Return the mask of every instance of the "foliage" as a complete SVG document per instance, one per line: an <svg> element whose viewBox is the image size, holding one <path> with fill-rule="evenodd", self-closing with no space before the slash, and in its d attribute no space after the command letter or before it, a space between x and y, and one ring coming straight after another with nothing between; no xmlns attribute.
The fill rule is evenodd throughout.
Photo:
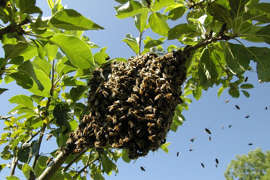
<svg viewBox="0 0 270 180"><path fill-rule="evenodd" d="M72 9L65 9L59 0L47 0L52 13L48 19L44 19L42 9L36 6L36 0L0 0L0 39L5 55L0 60L0 81L7 84L14 81L20 87L28 91L28 93L13 96L9 102L16 105L10 112L10 116L0 116L5 125L4 131L1 135L0 143L3 148L0 158L12 162L12 172L8 179L17 179L15 169L21 170L27 178L39 176L57 155L66 142L69 133L77 128L84 114L87 114L87 105L86 101L88 92L87 83L91 77L91 72L96 68L107 62L108 55L105 48L99 48L95 54L93 49L98 48L83 32L89 30L101 30L105 28ZM270 82L270 49L265 47L245 47L243 41L270 44L270 3L263 3L258 0L158 0L116 0L118 4L115 8L117 19L132 18L140 36L127 34L123 41L138 55L153 52L163 56L167 52L176 51L184 47L191 48L193 53L186 65L188 70L182 98L183 103L177 106L175 113L171 130L175 132L185 119L181 113L184 110L188 110L188 105L192 100L188 97L191 93L196 100L200 99L202 91L214 86L219 86L219 97L226 88L231 96L237 98L242 93L246 98L250 96L248 90L254 86L247 82L244 73L253 70L249 63L253 61L256 65L256 71L261 82ZM85 179L81 173L85 171L90 172L93 179L103 179L103 173L109 174L113 171L117 172L117 160L122 157L125 162L130 162L125 151L108 148L102 150L90 149L83 153L70 156L65 160L66 166L60 165L54 177L60 179L75 177L81 179ZM50 154L40 156L40 145L45 141L57 143L58 149L52 150ZM171 43L166 50L164 42L172 43L169 40L175 40L181 43L183 47L178 47ZM73 168L73 163L80 163L85 167L80 170ZM0 95L9 89L1 88L0 87ZM161 147L166 153L168 144ZM0 171L7 166L3 163L0 167ZM153 33L159 36L158 40L153 38ZM146 37L146 33L150 31L154 32ZM114 59L123 61L122 57ZM44 141L44 134L48 135Z"/></svg>
<svg viewBox="0 0 270 180"><path fill-rule="evenodd" d="M227 180L239 179L240 180L266 180L270 178L270 151L266 151L264 154L260 149L255 149L257 150L251 151L246 155L238 156L237 155L236 160L232 160L227 169L225 173L225 176Z"/></svg>

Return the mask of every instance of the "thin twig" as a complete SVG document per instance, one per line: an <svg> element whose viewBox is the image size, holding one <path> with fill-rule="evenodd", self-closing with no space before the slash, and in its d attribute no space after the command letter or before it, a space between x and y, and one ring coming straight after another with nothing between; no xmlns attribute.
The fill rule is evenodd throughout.
<svg viewBox="0 0 270 180"><path fill-rule="evenodd" d="M139 45L139 55L141 55L142 39L143 33L145 31L141 31L143 32L140 32L139 37L139 43L138 41Z"/></svg>
<svg viewBox="0 0 270 180"><path fill-rule="evenodd" d="M48 111L52 97L53 97L54 87L54 82L55 66L55 61L53 61L51 75L51 82L50 97L49 97L45 108L46 110L45 116L44 119L48 117ZM38 146L37 153L34 160L32 168L34 169L38 160L38 159L40 155L39 153L41 145L43 138L47 125L47 123L45 122L42 127L40 132L40 136L38 142ZM30 179L34 178L33 177L33 173L31 173Z"/></svg>
<svg viewBox="0 0 270 180"><path fill-rule="evenodd" d="M73 179L77 179L78 176L88 167L89 167L89 165L93 163L98 160L99 160L99 156L98 156L90 162L90 155L88 161L86 164L73 178Z"/></svg>
<svg viewBox="0 0 270 180"><path fill-rule="evenodd" d="M65 167L63 171L66 172L72 164L80 158L88 149L86 147L86 149L78 154L69 164Z"/></svg>
<svg viewBox="0 0 270 180"><path fill-rule="evenodd" d="M31 137L24 143L29 143L32 139L33 141L33 137L34 139L39 133L40 135L41 129L38 131L33 135L31 133Z"/></svg>
<svg viewBox="0 0 270 180"><path fill-rule="evenodd" d="M13 159L13 161L11 167L11 171L10 176L13 176L15 173L16 167L18 163L18 159L16 155Z"/></svg>

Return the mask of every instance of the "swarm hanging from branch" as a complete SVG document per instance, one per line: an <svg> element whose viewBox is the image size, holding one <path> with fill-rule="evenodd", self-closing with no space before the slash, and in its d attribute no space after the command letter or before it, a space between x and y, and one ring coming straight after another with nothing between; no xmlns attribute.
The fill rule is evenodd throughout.
<svg viewBox="0 0 270 180"><path fill-rule="evenodd" d="M87 148L99 148L108 147L126 149L128 150L128 154L131 159L146 155L151 150L157 150L161 144L165 142L165 138L170 128L176 106L181 102L180 96L181 94L181 86L186 77L186 72L185 63L186 55L181 51L170 53L160 57L154 54L147 54L131 59L126 63L122 62L115 62L106 64L94 71L93 76L89 84L90 90L88 99L90 113L84 117L77 130L71 134L68 143L68 150L75 152L80 152Z"/></svg>

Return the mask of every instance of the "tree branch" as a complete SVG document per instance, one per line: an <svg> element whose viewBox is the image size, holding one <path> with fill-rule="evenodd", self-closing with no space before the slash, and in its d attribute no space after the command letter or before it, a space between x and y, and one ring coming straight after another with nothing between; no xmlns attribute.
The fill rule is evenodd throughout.
<svg viewBox="0 0 270 180"><path fill-rule="evenodd" d="M25 20L18 24L11 24L5 27L0 29L0 40L2 39L3 35L8 34L6 33L11 33L18 32L16 33L20 34L24 33L24 31L21 26L22 26L29 23L30 21L27 17Z"/></svg>
<svg viewBox="0 0 270 180"><path fill-rule="evenodd" d="M63 149L60 153L55 159L51 165L45 169L41 175L36 179L39 180L50 180L51 178L55 173L61 166L65 161L67 157L68 157L70 153L70 152L66 150L68 149Z"/></svg>
<svg viewBox="0 0 270 180"><path fill-rule="evenodd" d="M18 163L18 159L16 155L13 159L13 161L11 167L11 171L10 176L13 176L15 174L15 170Z"/></svg>
<svg viewBox="0 0 270 180"><path fill-rule="evenodd" d="M61 152L57 157L52 165L46 169L45 170L40 176L38 179L39 180L46 180L50 179L50 177L54 175L58 168L62 167L61 166L65 161L69 154L70 153L73 151L65 148ZM221 32L215 37L209 37L203 40L197 44L193 46L186 46L184 49L184 55L185 53L189 54L193 51L199 49L199 48L207 46L207 45L218 41L225 40L227 40L226 41L234 38L237 36L228 36L226 35L222 32ZM69 165L65 167L64 171L68 170L66 169L71 165ZM180 53L181 51L179 50L178 52Z"/></svg>
<svg viewBox="0 0 270 180"><path fill-rule="evenodd" d="M51 73L51 82L50 97L49 97L45 108L46 112L44 117L43 120L47 118L49 113L48 112L49 107L51 102L52 96L53 98L54 86L54 82L55 66L55 61L53 61ZM44 122L42 127L40 131L40 136L38 142L38 146L37 153L34 160L32 167L34 169L38 160L38 159L40 155L39 153L41 145L46 128L48 123L46 122ZM35 177L33 173L31 171L30 179L33 179Z"/></svg>

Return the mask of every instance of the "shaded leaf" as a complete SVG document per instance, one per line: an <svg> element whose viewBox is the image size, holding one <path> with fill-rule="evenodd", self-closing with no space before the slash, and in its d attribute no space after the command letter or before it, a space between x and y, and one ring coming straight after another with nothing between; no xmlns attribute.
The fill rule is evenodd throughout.
<svg viewBox="0 0 270 180"><path fill-rule="evenodd" d="M22 171L26 178L29 179L31 171L33 171L32 167L30 165L26 164L25 163L22 167Z"/></svg>
<svg viewBox="0 0 270 180"><path fill-rule="evenodd" d="M8 90L9 89L4 88L0 88L0 95L4 93L4 92Z"/></svg>
<svg viewBox="0 0 270 180"><path fill-rule="evenodd" d="M102 154L101 156L102 166L104 171L109 175L110 175L112 171L116 169L116 165L112 162L113 161L109 159L106 155Z"/></svg>
<svg viewBox="0 0 270 180"><path fill-rule="evenodd" d="M140 32L142 33L146 28L147 21L148 15L148 11L146 8L142 13L135 16L135 23L136 27L139 31Z"/></svg>
<svg viewBox="0 0 270 180"><path fill-rule="evenodd" d="M188 24L180 24L178 25L177 25L170 29L168 33L168 40L170 40L177 39L181 37L186 36L189 34L194 33L194 30L191 28L190 28Z"/></svg>
<svg viewBox="0 0 270 180"><path fill-rule="evenodd" d="M243 89L250 89L255 87L251 84L242 84L240 87Z"/></svg>

